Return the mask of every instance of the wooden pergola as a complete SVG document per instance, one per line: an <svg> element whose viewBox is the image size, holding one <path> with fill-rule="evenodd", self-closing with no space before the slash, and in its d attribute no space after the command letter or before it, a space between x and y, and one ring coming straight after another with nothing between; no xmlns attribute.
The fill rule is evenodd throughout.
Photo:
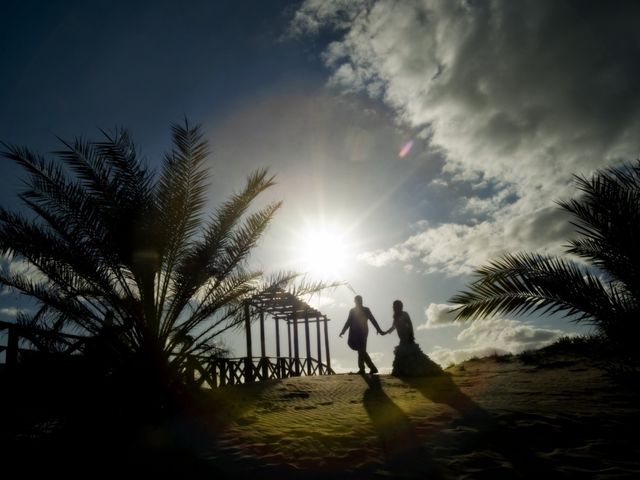
<svg viewBox="0 0 640 480"><path fill-rule="evenodd" d="M271 288L254 295L244 303L244 314L247 351L245 357L238 358L190 356L183 372L190 383L199 386L206 385L213 389L220 386L305 375L329 375L334 373L331 367L327 316L290 293L278 288ZM7 345L0 345L0 353L4 353L4 362L10 369L19 362L19 355L23 355L34 348L28 346L29 339L18 325L0 321L0 332L7 331ZM273 318L275 322L275 357L267 355L265 341L265 316ZM68 353L82 350L86 337L81 337L63 334L55 334L54 338L68 347ZM260 356L253 357L251 323L257 318L259 322L260 346ZM281 346L281 326L286 327L288 354L283 354ZM315 358L312 354L311 329L315 323L316 343ZM304 327L304 339L305 355L301 357L300 327Z"/></svg>
<svg viewBox="0 0 640 480"><path fill-rule="evenodd" d="M270 288L255 295L245 303L245 317L246 355L247 363L253 363L251 329L252 317L257 314L259 321L260 343L260 359L268 359L265 344L265 316L270 316L275 322L276 363L279 367L276 376L279 377L320 374L333 374L331 367L328 331L328 319L326 315L301 300L294 295L279 288ZM286 327L287 334L288 358L282 355L281 346L281 323ZM312 356L311 346L310 329L314 323L316 331L316 358ZM299 326L304 326L304 334L305 356L301 358ZM258 378L267 377L268 362L260 361L261 369L266 371L259 373ZM253 375L245 375L245 381L254 381ZM324 336L324 353L321 339L323 330Z"/></svg>

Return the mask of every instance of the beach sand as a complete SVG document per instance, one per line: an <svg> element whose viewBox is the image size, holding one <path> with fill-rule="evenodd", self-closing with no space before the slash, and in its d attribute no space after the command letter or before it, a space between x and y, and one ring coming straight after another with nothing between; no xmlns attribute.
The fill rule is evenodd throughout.
<svg viewBox="0 0 640 480"><path fill-rule="evenodd" d="M443 478L447 479L578 478L640 478L640 394L612 379L602 368L585 357L545 353L522 357L493 357L470 361L448 368L444 376L408 379L354 374L293 378L220 388L206 393L184 413L154 426L140 427L133 421L115 423L90 405L70 428L49 415L16 435L3 434L2 462L6 469L16 468L24 474L44 473L50 476L76 474L142 475L166 478L331 479ZM40 391L43 405L51 401L51 392ZM15 416L20 404L4 411ZM132 400L124 394L122 406Z"/></svg>
<svg viewBox="0 0 640 480"><path fill-rule="evenodd" d="M545 475L587 478L640 478L640 451L638 437L640 422L638 396L627 392L609 379L603 370L583 359L550 356L527 365L513 357L474 360L446 369L446 376L416 379L351 374L317 377L302 377L225 388L215 392L217 406L229 415L229 423L219 429L217 445L203 448L200 457L223 476L239 478L254 476L259 478L540 478Z"/></svg>

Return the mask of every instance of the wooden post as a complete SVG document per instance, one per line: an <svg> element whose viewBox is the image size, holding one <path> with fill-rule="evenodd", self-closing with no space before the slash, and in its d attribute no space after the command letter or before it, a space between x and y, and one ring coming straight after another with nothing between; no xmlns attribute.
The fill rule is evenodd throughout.
<svg viewBox="0 0 640 480"><path fill-rule="evenodd" d="M311 362L310 339L310 337L308 311L305 309L304 315L305 327L305 338L306 348L307 370L307 375L312 375Z"/></svg>
<svg viewBox="0 0 640 480"><path fill-rule="evenodd" d="M217 361L213 360L210 365L210 374L212 381L212 388L216 388L218 386L217 369Z"/></svg>
<svg viewBox="0 0 640 480"><path fill-rule="evenodd" d="M225 361L223 360L220 364L220 386L225 386L227 383L227 371L226 367L227 365Z"/></svg>
<svg viewBox="0 0 640 480"><path fill-rule="evenodd" d="M298 331L297 316L294 312L293 322L293 326L294 348L295 368L295 372L296 376L300 376L300 365L299 352Z"/></svg>
<svg viewBox="0 0 640 480"><path fill-rule="evenodd" d="M250 312L250 307L248 301L244 306L245 326L245 330L247 351L247 355L245 361L245 382L249 383L253 382L252 355L251 327Z"/></svg>
<svg viewBox="0 0 640 480"><path fill-rule="evenodd" d="M275 321L276 341L276 374L277 378L282 378L282 374L280 358L281 354L280 349L279 323L278 316L274 316Z"/></svg>
<svg viewBox="0 0 640 480"><path fill-rule="evenodd" d="M327 367L330 372L331 370L330 353L329 344L328 325L328 321L326 315L324 315L324 326L325 340L326 362Z"/></svg>
<svg viewBox="0 0 640 480"><path fill-rule="evenodd" d="M260 323L260 335L261 353L261 357L265 357L266 356L265 351L265 342L264 321L264 312L260 311L259 319Z"/></svg>
<svg viewBox="0 0 640 480"><path fill-rule="evenodd" d="M236 377L236 366L234 362L229 363L228 375L229 379L229 384L233 386L236 382L235 383ZM245 368L244 366L243 369Z"/></svg>
<svg viewBox="0 0 640 480"><path fill-rule="evenodd" d="M322 359L321 342L320 319L319 315L317 316L316 317L316 324L317 346L317 355L319 374L321 375L323 374L322 365Z"/></svg>
<svg viewBox="0 0 640 480"><path fill-rule="evenodd" d="M260 314L260 331L261 353L261 365L262 379L265 380L268 378L268 366L266 360L265 334L264 327L264 313L261 309Z"/></svg>
<svg viewBox="0 0 640 480"><path fill-rule="evenodd" d="M287 327L288 345L288 356L289 358L293 358L292 353L291 329L291 321L287 317L286 322Z"/></svg>
<svg viewBox="0 0 640 480"><path fill-rule="evenodd" d="M17 326L8 326L8 334L7 347L5 355L5 362L7 366L12 366L17 364L18 354L19 337L17 329Z"/></svg>
<svg viewBox="0 0 640 480"><path fill-rule="evenodd" d="M279 322L279 318L275 317L275 321L276 341L276 357L278 358L281 356L280 347Z"/></svg>

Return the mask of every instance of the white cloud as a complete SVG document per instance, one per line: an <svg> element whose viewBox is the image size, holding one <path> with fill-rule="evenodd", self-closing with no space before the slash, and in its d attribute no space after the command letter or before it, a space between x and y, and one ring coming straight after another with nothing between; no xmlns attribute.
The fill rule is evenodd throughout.
<svg viewBox="0 0 640 480"><path fill-rule="evenodd" d="M459 348L450 349L439 347L429 354L435 361L445 366L454 363L458 363L473 357L479 357L491 355L495 353L500 354L510 353L515 354L528 350L535 350L549 345L561 337L570 334L564 331L557 329L542 328L516 320L497 318L490 318L465 323L465 328L457 335L457 341L467 343Z"/></svg>
<svg viewBox="0 0 640 480"><path fill-rule="evenodd" d="M526 350L539 348L550 343L565 334L562 330L541 328L514 320L498 318L488 318L471 322L456 338L460 341L467 341L477 345L489 345L515 353Z"/></svg>
<svg viewBox="0 0 640 480"><path fill-rule="evenodd" d="M578 10L562 2L533 0L522 2L515 8L510 0L487 2L444 1L398 2L387 0L373 2L313 1L304 2L293 23L302 31L306 24L333 26L345 30L344 36L329 46L325 53L325 62L334 69L333 82L349 88L361 88L371 83L384 85L383 99L396 109L401 119L415 126L429 126L435 143L447 150L452 166L472 173L479 170L497 178L508 178L542 186L553 178L529 176L532 172L549 174L549 169L570 172L577 166L591 168L600 164L603 157L617 157L623 151L635 155L638 143L630 134L638 129L638 117L628 118L630 113L637 113L638 106L623 103L630 94L637 94L633 51L624 51L624 45L616 45L628 35L636 35L631 21L608 24L613 18L624 19L624 8L614 7L590 12L587 5ZM611 102L624 110L615 111Z"/></svg>
<svg viewBox="0 0 640 480"><path fill-rule="evenodd" d="M379 364L384 361L385 355L385 353L381 352L368 352L370 357L375 364Z"/></svg>
<svg viewBox="0 0 640 480"><path fill-rule="evenodd" d="M292 34L299 34L311 32L316 33L328 22L337 27L348 28L354 19L354 16L370 2L367 0L335 0L330 2L322 0L315 0L311 1L307 1L295 15L292 25Z"/></svg>
<svg viewBox="0 0 640 480"><path fill-rule="evenodd" d="M429 357L437 363L444 367L463 362L472 358L480 358L495 355L503 355L510 352L491 347L466 348L458 349L448 349L440 347L429 353Z"/></svg>
<svg viewBox="0 0 640 480"><path fill-rule="evenodd" d="M634 160L640 150L640 89L638 81L637 54L640 32L636 27L637 7L633 2L612 5L567 3L550 0L524 0L516 5L510 0L479 2L432 0L399 2L391 0L367 1L307 0L298 10L291 30L316 33L324 27L334 28L342 34L325 49L324 60L333 73L329 83L379 98L396 111L399 123L423 132L433 147L442 153L449 182L470 182L482 189L488 180L499 186L492 198L468 197L458 213L484 216L476 223L455 221L427 229L390 248L365 253L360 258L375 266L419 261L426 265L425 271L443 271L453 275L469 273L470 268L503 251L547 248L547 241L565 240L568 227L553 223L552 201L572 194L572 174L589 172L622 159ZM429 186L441 188L446 179L432 179Z"/></svg>
<svg viewBox="0 0 640 480"><path fill-rule="evenodd" d="M455 321L456 314L450 311L455 307L455 305L445 304L440 304L430 303L425 310L426 319L426 323L418 326L416 330L421 330L452 325Z"/></svg>
<svg viewBox="0 0 640 480"><path fill-rule="evenodd" d="M357 357L353 355L352 361L347 360L346 366L337 358L331 357L331 366L334 372L339 374L344 373L356 372L358 368L357 363Z"/></svg>
<svg viewBox="0 0 640 480"><path fill-rule="evenodd" d="M414 234L405 241L389 248L360 254L357 258L373 266L382 266L390 264L404 264L415 262L421 264L425 272L443 272L451 276L469 274L474 268L490 259L508 252L524 250L551 253L559 253L562 249L562 245L573 230L565 213L555 207L547 207L531 214L515 215L511 216L503 214L500 221L486 221L473 225L448 223L433 227L427 227L424 231Z"/></svg>

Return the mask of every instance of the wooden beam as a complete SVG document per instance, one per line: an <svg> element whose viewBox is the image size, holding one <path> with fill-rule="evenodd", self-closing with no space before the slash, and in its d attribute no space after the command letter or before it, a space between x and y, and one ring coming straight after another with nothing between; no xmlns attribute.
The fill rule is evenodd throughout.
<svg viewBox="0 0 640 480"><path fill-rule="evenodd" d="M328 369L331 370L330 352L329 345L328 325L328 321L326 315L324 315L324 325L325 341L326 363Z"/></svg>
<svg viewBox="0 0 640 480"><path fill-rule="evenodd" d="M260 325L260 335L261 353L261 357L266 357L265 342L264 320L264 312L260 311L259 317Z"/></svg>
<svg viewBox="0 0 640 480"><path fill-rule="evenodd" d="M276 356L278 359L281 355L280 348L280 342L279 325L279 321L277 317L275 319L276 343Z"/></svg>
<svg viewBox="0 0 640 480"><path fill-rule="evenodd" d="M265 335L264 326L264 311L261 310L259 318L260 320L260 331L261 353L261 362L262 380L266 379L268 376L268 362L265 361L266 357Z"/></svg>
<svg viewBox="0 0 640 480"><path fill-rule="evenodd" d="M252 356L251 328L250 315L250 307L248 303L245 303L244 308L245 327L246 347L247 357L251 358Z"/></svg>
<svg viewBox="0 0 640 480"><path fill-rule="evenodd" d="M304 319L305 323L305 339L306 347L307 369L307 375L312 375L311 362L310 338L309 324L309 320L308 313L305 311Z"/></svg>
<svg viewBox="0 0 640 480"><path fill-rule="evenodd" d="M300 374L300 369L299 348L298 329L297 318L295 317L293 318L294 348L295 368L295 372L298 377Z"/></svg>
<svg viewBox="0 0 640 480"><path fill-rule="evenodd" d="M249 383L253 382L252 348L251 333L250 306L247 301L244 306L245 326L245 330L247 351L247 355L245 359L245 363L244 368L245 372L245 382Z"/></svg>
<svg viewBox="0 0 640 480"><path fill-rule="evenodd" d="M281 355L280 348L279 319L276 317L274 317L275 321L276 341L276 372L277 378L282 378L281 364L280 359Z"/></svg>
<svg viewBox="0 0 640 480"><path fill-rule="evenodd" d="M322 361L321 340L321 335L319 317L317 317L316 327L317 345L317 358L319 365L319 371L322 376Z"/></svg>
<svg viewBox="0 0 640 480"><path fill-rule="evenodd" d="M287 328L288 346L288 354L289 358L292 358L292 347L291 330L291 326L290 322L286 321Z"/></svg>

